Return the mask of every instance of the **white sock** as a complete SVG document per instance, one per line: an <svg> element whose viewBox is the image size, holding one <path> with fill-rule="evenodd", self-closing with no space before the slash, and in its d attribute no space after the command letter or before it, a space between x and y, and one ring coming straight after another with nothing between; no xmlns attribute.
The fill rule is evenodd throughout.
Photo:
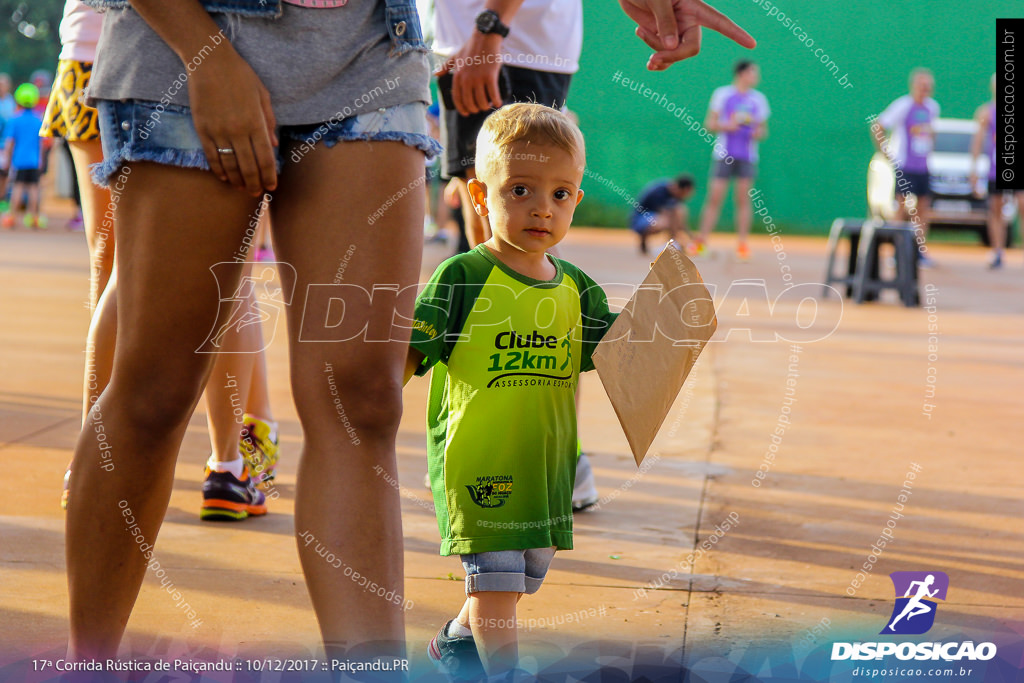
<svg viewBox="0 0 1024 683"><path fill-rule="evenodd" d="M207 463L211 470L219 472L229 472L238 479L242 478L245 466L245 462L239 453L236 459L222 462L214 460L214 455L211 455Z"/></svg>
<svg viewBox="0 0 1024 683"><path fill-rule="evenodd" d="M472 632L470 628L461 624L457 619L451 621L446 634L450 637L472 637Z"/></svg>

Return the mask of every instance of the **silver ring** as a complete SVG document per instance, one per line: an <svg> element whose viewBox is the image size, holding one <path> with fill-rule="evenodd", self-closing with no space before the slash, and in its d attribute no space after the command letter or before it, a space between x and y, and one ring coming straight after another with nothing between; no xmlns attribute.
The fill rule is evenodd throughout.
<svg viewBox="0 0 1024 683"><path fill-rule="evenodd" d="M234 154L235 150L231 148L216 148L218 149L216 151L220 154Z"/></svg>

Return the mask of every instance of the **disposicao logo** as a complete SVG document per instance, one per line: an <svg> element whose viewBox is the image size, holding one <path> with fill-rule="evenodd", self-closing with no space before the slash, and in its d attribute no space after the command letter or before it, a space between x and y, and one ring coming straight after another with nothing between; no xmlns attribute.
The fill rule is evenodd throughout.
<svg viewBox="0 0 1024 683"><path fill-rule="evenodd" d="M938 604L936 600L946 600L950 578L942 571L903 571L890 574L894 587L896 599L892 613L880 635L920 635L930 630L934 623ZM996 655L997 647L990 642L975 643L971 641L955 642L833 642L831 660L876 660L892 655L901 660L914 660L925 661L990 660Z"/></svg>
<svg viewBox="0 0 1024 683"><path fill-rule="evenodd" d="M933 625L936 614L937 604L934 599L946 600L949 583L948 575L943 572L935 571L924 572L918 571L902 571L889 574L895 588L896 602L888 623L879 634L917 635L926 633Z"/></svg>

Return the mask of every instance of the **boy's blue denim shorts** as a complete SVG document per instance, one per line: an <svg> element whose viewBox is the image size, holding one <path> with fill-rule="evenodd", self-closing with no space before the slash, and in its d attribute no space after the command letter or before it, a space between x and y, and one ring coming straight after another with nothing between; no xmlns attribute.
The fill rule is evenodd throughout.
<svg viewBox="0 0 1024 683"><path fill-rule="evenodd" d="M148 161L177 167L210 170L188 107L143 100L98 100L99 124L104 161L91 167L92 179L99 185L106 187L125 162ZM430 158L442 151L439 143L429 136L425 104L420 101L377 109L356 115L312 124L278 127L278 138L282 144L276 150L279 173L286 159L296 163L316 145L322 142L329 148L341 141L398 141L422 151Z"/></svg>
<svg viewBox="0 0 1024 683"><path fill-rule="evenodd" d="M553 547L519 550L504 550L462 555L461 559L466 573L466 595L481 592L515 592L532 594L538 591L545 577L555 552Z"/></svg>

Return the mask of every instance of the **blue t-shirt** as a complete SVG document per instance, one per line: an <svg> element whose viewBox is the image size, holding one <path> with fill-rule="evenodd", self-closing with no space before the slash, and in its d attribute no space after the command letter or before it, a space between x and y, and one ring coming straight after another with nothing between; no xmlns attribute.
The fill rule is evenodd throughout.
<svg viewBox="0 0 1024 683"><path fill-rule="evenodd" d="M15 117L7 121L3 131L4 145L8 139L14 139L14 148L10 165L12 170L38 169L40 164L40 137L39 132L42 125L41 119L30 110L23 110Z"/></svg>

